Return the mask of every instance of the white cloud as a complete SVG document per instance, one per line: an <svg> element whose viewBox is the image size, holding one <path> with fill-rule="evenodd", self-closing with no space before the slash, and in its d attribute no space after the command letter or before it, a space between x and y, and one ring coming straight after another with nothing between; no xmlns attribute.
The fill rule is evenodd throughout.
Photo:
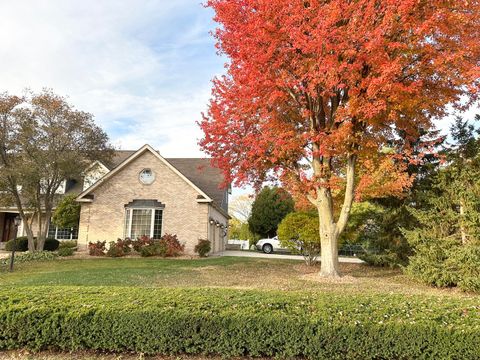
<svg viewBox="0 0 480 360"><path fill-rule="evenodd" d="M60 0L38 1L4 1L0 3L2 18L0 25L0 91L18 93L27 87L37 91L46 86L63 95L68 95L70 102L80 109L93 113L98 121L109 133L114 143L119 144L123 148L135 148L147 142L156 147L167 156L199 156L197 140L201 135L195 123L206 108L210 89L210 79L214 74L222 71L222 60L216 57L212 39L208 33L213 26L210 20L212 14L201 6L200 1L192 0L159 1L107 0L70 1Z"/></svg>

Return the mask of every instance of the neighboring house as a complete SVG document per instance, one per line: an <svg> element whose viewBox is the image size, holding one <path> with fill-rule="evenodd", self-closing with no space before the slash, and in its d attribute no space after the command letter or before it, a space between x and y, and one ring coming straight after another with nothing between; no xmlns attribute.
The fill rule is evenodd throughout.
<svg viewBox="0 0 480 360"><path fill-rule="evenodd" d="M228 190L219 188L224 179L219 169L212 167L209 159L189 158L177 158L165 159L147 144L137 151L117 151L110 165L96 161L88 168L81 183L66 182L65 194L78 194L77 200L81 205L80 223L78 229L58 229L53 226L49 227L49 236L62 240L67 239L78 239L79 247L86 247L89 242L104 241L115 241L119 238L146 236L158 238L167 233L176 234L181 242L185 243L185 253L192 254L199 239L209 239L212 244L212 253L223 251L227 240L228 217ZM11 221L15 215L15 209L0 209L0 228L2 241L9 240L12 228ZM23 234L22 225L19 232Z"/></svg>

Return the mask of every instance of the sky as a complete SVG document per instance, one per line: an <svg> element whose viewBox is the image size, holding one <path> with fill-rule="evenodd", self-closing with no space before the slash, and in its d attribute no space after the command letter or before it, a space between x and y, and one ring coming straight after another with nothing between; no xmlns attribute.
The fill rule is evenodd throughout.
<svg viewBox="0 0 480 360"><path fill-rule="evenodd" d="M114 146L120 149L136 149L147 143L158 149L164 157L204 157L197 144L202 135L196 123L207 108L212 78L223 73L226 59L218 56L210 33L215 27L212 11L203 7L199 0L0 0L0 92L7 91L12 94L21 94L25 87L37 91L47 87L66 97L78 109L92 113L98 123L108 133ZM252 192L250 188L234 189L234 193ZM438 125L445 131L450 123L446 121Z"/></svg>
<svg viewBox="0 0 480 360"><path fill-rule="evenodd" d="M58 94L68 97L68 101L78 109L92 113L97 123L108 133L114 146L123 149L137 149L147 142L167 157L193 157L202 156L197 144L201 133L195 122L201 119L201 112L206 110L211 88L211 78L223 73L225 60L218 56L210 32L216 26L212 20L213 12L203 7L200 0L81 0L0 0L0 11L2 18L0 25L0 92L7 91L12 94L21 94L26 87L38 91L45 87L52 89Z"/></svg>

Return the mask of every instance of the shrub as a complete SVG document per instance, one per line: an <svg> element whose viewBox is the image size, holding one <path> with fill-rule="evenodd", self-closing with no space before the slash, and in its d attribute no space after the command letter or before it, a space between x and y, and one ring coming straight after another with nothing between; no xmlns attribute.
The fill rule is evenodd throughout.
<svg viewBox="0 0 480 360"><path fill-rule="evenodd" d="M466 291L473 291L480 292L480 245L470 244L464 245L451 238L435 239L418 232L406 232L410 241L415 242L415 255L410 258L410 263L405 269L406 273L412 277L426 284L439 287L450 287L457 286Z"/></svg>
<svg viewBox="0 0 480 360"><path fill-rule="evenodd" d="M89 242L88 246L89 254L92 256L105 256L106 245L106 241L100 242L101 241L97 241L96 243Z"/></svg>
<svg viewBox="0 0 480 360"><path fill-rule="evenodd" d="M131 247L132 241L128 238L124 240L118 238L117 242L113 242L113 241L109 243L109 247L106 253L106 256L113 257L122 257L131 252Z"/></svg>
<svg viewBox="0 0 480 360"><path fill-rule="evenodd" d="M18 251L27 251L28 249L28 238L26 237L18 237L16 240L16 245L15 247L17 252ZM13 251L14 244L15 244L15 240L8 240L10 241L6 242L5 249L7 251Z"/></svg>
<svg viewBox="0 0 480 360"><path fill-rule="evenodd" d="M59 247L60 242L58 240L51 238L47 238L45 241L44 247L44 251L56 251Z"/></svg>
<svg viewBox="0 0 480 360"><path fill-rule="evenodd" d="M436 241L432 239L430 244L424 244L416 249L415 254L411 257L408 265L405 269L405 272L411 277L421 281L426 284L438 287L449 287L456 286L458 279L458 274L454 267L451 267L452 263L450 261L450 267L447 266L447 261L449 257L449 253L450 245L446 246L442 241Z"/></svg>
<svg viewBox="0 0 480 360"><path fill-rule="evenodd" d="M198 244L195 246L194 251L199 254L200 257L206 257L211 250L211 242L208 240L203 239L199 239Z"/></svg>
<svg viewBox="0 0 480 360"><path fill-rule="evenodd" d="M165 244L164 246L160 246L160 244L157 240L155 243L141 247L140 251L140 255L143 257L160 256L165 256L166 252Z"/></svg>
<svg viewBox="0 0 480 360"><path fill-rule="evenodd" d="M124 254L119 256L123 256L130 253L132 249L132 240L128 238L125 239L117 239L117 242L112 242L111 241L109 250L111 249L112 245L112 244L118 249L116 253L121 254L123 253ZM107 256L109 256L108 254L107 252Z"/></svg>
<svg viewBox="0 0 480 360"><path fill-rule="evenodd" d="M105 255L109 257L122 257L126 255L122 247L123 246L117 246L117 243L113 241L109 243L109 245L108 249L105 254Z"/></svg>
<svg viewBox="0 0 480 360"><path fill-rule="evenodd" d="M184 244L180 243L177 237L177 235L171 234L167 234L163 235L159 242L161 248L165 248L165 255L161 255L163 256L170 257L175 257L179 256L183 253L184 249Z"/></svg>
<svg viewBox="0 0 480 360"><path fill-rule="evenodd" d="M377 266L394 268L404 266L408 263L409 256L412 255L412 249L402 232L401 227L410 226L413 221L411 216L405 207L400 204L397 205L383 206L366 202L352 205L352 221L347 226L347 232L342 235L342 241L351 244L361 244L366 251L366 254L359 257L370 265Z"/></svg>
<svg viewBox="0 0 480 360"><path fill-rule="evenodd" d="M71 256L74 254L74 248L68 247L60 247L58 250L58 256L64 257Z"/></svg>
<svg viewBox="0 0 480 360"><path fill-rule="evenodd" d="M154 240L147 236L144 236L140 237L135 240L130 240L131 242L132 247L136 252L140 252L142 247L146 246L151 245L154 243Z"/></svg>
<svg viewBox="0 0 480 360"><path fill-rule="evenodd" d="M450 256L448 267L455 267L458 272L458 279L457 284L462 290L476 292L480 292L480 246L467 246L463 247Z"/></svg>
<svg viewBox="0 0 480 360"><path fill-rule="evenodd" d="M320 255L321 246L320 245L319 224L318 215L305 212L295 212L287 215L282 221L278 227L278 236L281 244L295 253L301 254L304 258L307 265L311 266L315 264L318 256Z"/></svg>
<svg viewBox="0 0 480 360"><path fill-rule="evenodd" d="M144 241L148 245L143 245L140 249L140 253L142 257L156 256L167 257L175 257L179 256L183 253L184 249L184 245L180 243L176 235L168 234L164 234L160 240L154 240Z"/></svg>
<svg viewBox="0 0 480 360"><path fill-rule="evenodd" d="M374 253L370 253L366 252L368 253L359 254L359 258L364 261L369 265L373 266L382 267L398 268L402 262L397 253L390 252L380 253L378 254Z"/></svg>
<svg viewBox="0 0 480 360"><path fill-rule="evenodd" d="M453 237L436 238L431 236L425 231L413 230L415 231L405 231L407 238L415 245L415 254L410 259L409 265L405 268L405 272L413 278L432 286L441 287L453 287L457 286L466 291L473 291L480 292L480 245L472 244L461 244L458 240Z"/></svg>
<svg viewBox="0 0 480 360"><path fill-rule="evenodd" d="M58 249L59 245L60 244L58 240L51 238L47 238L45 241L44 247L43 251L54 251ZM26 237L19 237L17 238L16 249L18 251L28 251L28 238ZM11 251L13 250L14 242L16 240L11 240L6 243L5 248L6 251ZM35 247L36 245L36 239L34 239Z"/></svg>
<svg viewBox="0 0 480 360"><path fill-rule="evenodd" d="M230 289L174 289L144 288L106 288L50 287L37 287L7 288L2 290L0 306L0 350L17 349L53 349L65 351L89 350L171 355L178 354L218 355L224 358L237 357L265 357L323 359L478 359L478 345L480 337L478 299L405 295L346 295L327 293L234 290ZM235 309L231 304L242 304Z"/></svg>
<svg viewBox="0 0 480 360"><path fill-rule="evenodd" d="M36 251L34 252L28 252L17 254L15 255L14 260L15 263L22 263L34 261L47 261L54 260L59 256L55 253L48 251ZM2 264L8 264L10 261L10 257L2 259Z"/></svg>
<svg viewBox="0 0 480 360"><path fill-rule="evenodd" d="M77 241L75 240L62 240L59 245L59 249L64 248L76 248L77 246Z"/></svg>

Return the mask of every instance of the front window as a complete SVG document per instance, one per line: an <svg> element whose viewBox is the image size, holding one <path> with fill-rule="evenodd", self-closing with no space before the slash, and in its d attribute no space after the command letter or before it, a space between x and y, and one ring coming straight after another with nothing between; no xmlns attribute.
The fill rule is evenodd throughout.
<svg viewBox="0 0 480 360"><path fill-rule="evenodd" d="M59 240L77 240L78 238L78 228L60 228L53 225L49 226L48 234L47 238L53 238Z"/></svg>
<svg viewBox="0 0 480 360"><path fill-rule="evenodd" d="M142 208L137 209L133 208L126 208L125 228L124 231L125 237L133 239L143 236L147 236L156 239L160 239L162 235L162 221L163 213L162 209L148 208L150 209Z"/></svg>

